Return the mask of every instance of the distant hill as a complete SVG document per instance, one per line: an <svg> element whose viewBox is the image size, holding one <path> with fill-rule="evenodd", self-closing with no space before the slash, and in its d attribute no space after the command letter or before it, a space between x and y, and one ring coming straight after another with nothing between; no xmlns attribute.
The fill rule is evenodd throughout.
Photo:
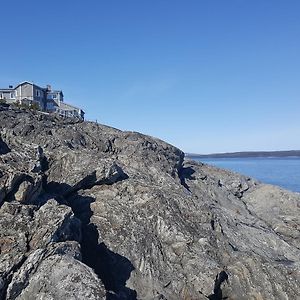
<svg viewBox="0 0 300 300"><path fill-rule="evenodd" d="M300 157L300 150L290 150L288 151L256 151L242 152L222 153L206 154L202 154L186 153L186 157L193 158L236 158L257 157Z"/></svg>

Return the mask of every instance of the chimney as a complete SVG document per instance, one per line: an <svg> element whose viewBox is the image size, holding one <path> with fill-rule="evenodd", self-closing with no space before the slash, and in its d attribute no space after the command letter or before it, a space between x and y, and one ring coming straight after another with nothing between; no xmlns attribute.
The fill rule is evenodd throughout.
<svg viewBox="0 0 300 300"><path fill-rule="evenodd" d="M51 85L47 85L47 91L51 92L50 91L52 90Z"/></svg>
<svg viewBox="0 0 300 300"><path fill-rule="evenodd" d="M12 89L14 87L11 85L9 85L9 88Z"/></svg>

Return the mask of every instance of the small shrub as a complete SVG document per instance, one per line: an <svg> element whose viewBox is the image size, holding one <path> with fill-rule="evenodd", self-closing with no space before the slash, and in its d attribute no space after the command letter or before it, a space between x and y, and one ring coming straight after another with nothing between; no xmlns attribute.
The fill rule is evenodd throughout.
<svg viewBox="0 0 300 300"><path fill-rule="evenodd" d="M36 103L32 103L30 106L30 109L35 110L35 111L40 110L40 106Z"/></svg>

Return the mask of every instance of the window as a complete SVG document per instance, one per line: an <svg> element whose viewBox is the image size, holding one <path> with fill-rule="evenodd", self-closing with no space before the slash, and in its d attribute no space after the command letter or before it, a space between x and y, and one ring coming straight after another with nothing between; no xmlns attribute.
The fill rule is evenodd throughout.
<svg viewBox="0 0 300 300"><path fill-rule="evenodd" d="M12 92L10 94L10 99L14 99L15 98L15 94L16 93Z"/></svg>
<svg viewBox="0 0 300 300"><path fill-rule="evenodd" d="M57 99L57 94L53 94L53 99Z"/></svg>

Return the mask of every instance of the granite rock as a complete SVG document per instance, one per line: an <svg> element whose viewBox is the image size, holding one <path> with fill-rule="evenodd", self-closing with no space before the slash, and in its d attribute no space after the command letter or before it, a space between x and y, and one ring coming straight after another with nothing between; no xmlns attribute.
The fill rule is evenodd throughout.
<svg viewBox="0 0 300 300"><path fill-rule="evenodd" d="M146 299L246 299L300 299L300 258L299 237L300 195L273 186L265 185L249 178L204 164L186 160L182 151L158 139L133 132L124 132L104 125L67 119L35 112L0 108L0 133L2 140L10 150L0 155L0 288L3 299Z"/></svg>

